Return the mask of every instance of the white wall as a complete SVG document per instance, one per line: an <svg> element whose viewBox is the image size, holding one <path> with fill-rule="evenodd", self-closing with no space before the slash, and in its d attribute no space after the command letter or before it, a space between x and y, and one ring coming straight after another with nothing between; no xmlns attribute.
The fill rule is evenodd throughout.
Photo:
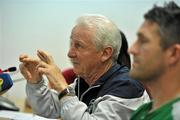
<svg viewBox="0 0 180 120"><path fill-rule="evenodd" d="M69 38L72 27L77 17L83 14L88 13L97 13L102 14L108 17L116 23L120 29L124 31L128 39L130 46L136 38L136 32L139 26L143 19L143 15L146 11L152 7L154 3L163 3L165 0L0 0L0 63L0 67L4 69L10 66L14 66L18 67L19 63L18 58L20 54L25 53L32 55L35 55L37 49L42 49L47 51L53 55L56 62L62 69L66 68L71 66L68 59L66 55L68 50L69 44ZM21 97L25 97L24 87L26 82L17 82L13 87L7 94ZM19 73L18 75L13 75L12 78L15 79L21 77ZM175 1L180 2L179 0Z"/></svg>
<svg viewBox="0 0 180 120"><path fill-rule="evenodd" d="M2 23L2 16L1 18L2 14L2 8L1 10L2 7L0 3L0 64L1 66L2 62L1 56L3 52L2 51L2 43L3 45L2 41L3 43L2 38L2 30L1 32L2 28L2 25L1 27Z"/></svg>

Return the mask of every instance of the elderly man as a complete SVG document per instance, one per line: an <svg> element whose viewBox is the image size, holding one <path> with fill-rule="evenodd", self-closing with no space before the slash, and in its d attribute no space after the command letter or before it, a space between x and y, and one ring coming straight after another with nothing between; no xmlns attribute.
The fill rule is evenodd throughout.
<svg viewBox="0 0 180 120"><path fill-rule="evenodd" d="M152 94L153 102L148 103L141 106L138 110L133 113L131 120L180 120L180 8L174 2L170 2L163 7L156 6L145 14L145 20L139 30L137 34L138 38L137 40L129 50L129 53L133 54L134 58L133 68L130 72L130 76L135 79L141 80L145 84L148 86Z"/></svg>
<svg viewBox="0 0 180 120"><path fill-rule="evenodd" d="M119 30L115 24L105 17L100 15L87 15L81 17L77 20L77 24L73 28L70 39L70 47L68 55L73 65L73 70L78 76L76 81L72 84L68 86L59 68L55 64L51 56L46 53L42 51L38 50L37 54L40 60L33 59L26 55L21 55L19 60L23 63L20 66L21 71L25 78L28 80L27 85L27 93L28 99L35 113L46 117L57 118L61 117L64 120L128 120L132 111L138 107L145 102L149 101L149 97L143 87L142 84L128 77L128 67L117 64L117 60L118 56L121 46L121 38ZM57 92L53 92L47 88L41 75L46 75L51 85Z"/></svg>

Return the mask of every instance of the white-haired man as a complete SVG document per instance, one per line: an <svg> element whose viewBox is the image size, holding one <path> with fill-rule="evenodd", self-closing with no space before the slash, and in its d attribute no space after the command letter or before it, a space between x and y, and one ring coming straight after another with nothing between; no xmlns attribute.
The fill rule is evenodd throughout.
<svg viewBox="0 0 180 120"><path fill-rule="evenodd" d="M60 117L64 120L128 120L132 111L138 107L145 102L149 101L149 98L141 83L135 80L132 80L128 75L128 67L117 64L117 60L118 56L121 46L121 38L119 30L115 24L105 17L100 15L85 15L87 16L82 16L78 19L76 24L73 29L70 38L70 48L68 54L73 66L73 70L78 77L76 81L72 84L69 87L59 69L55 64L51 56L46 53L39 50L37 54L41 61L30 58L26 55L21 55L20 60L22 63L20 67L22 73L28 81L27 86L27 93L28 99L35 113L47 117L56 118ZM42 74L46 75L50 83L57 92L58 93L51 92L44 83L44 80L42 80Z"/></svg>

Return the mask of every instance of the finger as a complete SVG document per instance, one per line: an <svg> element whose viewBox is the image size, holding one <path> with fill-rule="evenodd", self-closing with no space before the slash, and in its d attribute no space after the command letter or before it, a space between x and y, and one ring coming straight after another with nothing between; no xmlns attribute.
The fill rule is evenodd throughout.
<svg viewBox="0 0 180 120"><path fill-rule="evenodd" d="M40 62L39 63L36 67L36 69L41 68L48 68L49 65L46 63L42 61Z"/></svg>
<svg viewBox="0 0 180 120"><path fill-rule="evenodd" d="M19 60L21 63L23 59L28 57L28 55L24 54L23 54L19 56Z"/></svg>
<svg viewBox="0 0 180 120"><path fill-rule="evenodd" d="M47 63L49 63L48 56L48 54L41 50L38 50L37 53L38 57L43 61Z"/></svg>
<svg viewBox="0 0 180 120"><path fill-rule="evenodd" d="M28 63L33 63L37 64L41 61L39 60L34 58L26 57L22 59L21 58L21 62Z"/></svg>
<svg viewBox="0 0 180 120"><path fill-rule="evenodd" d="M51 57L48 53L41 50L38 50L37 53L38 57L43 61L49 64L52 64L53 62L53 60L52 55Z"/></svg>
<svg viewBox="0 0 180 120"><path fill-rule="evenodd" d="M45 74L46 76L49 72L49 70L45 68L41 67L40 67L37 69L40 74Z"/></svg>
<svg viewBox="0 0 180 120"><path fill-rule="evenodd" d="M22 64L20 64L19 67L21 73L24 77L24 78L28 80L31 79L32 76L31 75L27 68L26 68L24 63Z"/></svg>
<svg viewBox="0 0 180 120"><path fill-rule="evenodd" d="M36 66L36 70L40 73L43 74L47 74L48 73L48 69L49 65L46 63L42 61Z"/></svg>
<svg viewBox="0 0 180 120"><path fill-rule="evenodd" d="M44 56L39 53L37 53L37 55L40 59L41 60L44 62L46 62L48 64L49 63L44 57Z"/></svg>

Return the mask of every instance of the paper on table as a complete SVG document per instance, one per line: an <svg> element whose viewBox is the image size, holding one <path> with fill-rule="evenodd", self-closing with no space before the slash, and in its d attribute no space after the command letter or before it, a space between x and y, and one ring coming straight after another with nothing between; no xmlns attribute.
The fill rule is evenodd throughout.
<svg viewBox="0 0 180 120"><path fill-rule="evenodd" d="M0 117L9 119L18 120L58 120L56 119L50 119L42 117L32 114L28 113L18 112L10 111L0 110Z"/></svg>

